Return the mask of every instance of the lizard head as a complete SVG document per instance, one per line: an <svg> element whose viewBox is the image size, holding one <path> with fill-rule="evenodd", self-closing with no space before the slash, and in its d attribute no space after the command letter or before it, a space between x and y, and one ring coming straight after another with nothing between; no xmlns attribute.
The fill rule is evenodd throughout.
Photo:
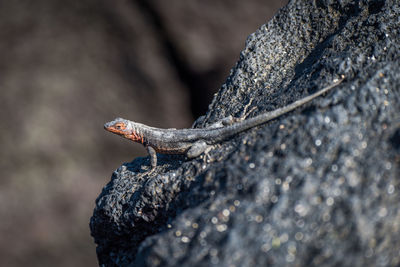
<svg viewBox="0 0 400 267"><path fill-rule="evenodd" d="M140 139L132 130L131 124L130 121L121 118L117 118L112 121L104 124L104 128L108 131L122 136L133 141L139 141Z"/></svg>

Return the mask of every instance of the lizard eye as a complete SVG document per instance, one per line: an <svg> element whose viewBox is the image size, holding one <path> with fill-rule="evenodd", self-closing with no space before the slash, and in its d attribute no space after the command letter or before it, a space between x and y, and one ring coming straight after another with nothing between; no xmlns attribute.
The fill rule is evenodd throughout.
<svg viewBox="0 0 400 267"><path fill-rule="evenodd" d="M125 126L123 124L119 123L115 125L115 127L117 130L121 130L125 129Z"/></svg>

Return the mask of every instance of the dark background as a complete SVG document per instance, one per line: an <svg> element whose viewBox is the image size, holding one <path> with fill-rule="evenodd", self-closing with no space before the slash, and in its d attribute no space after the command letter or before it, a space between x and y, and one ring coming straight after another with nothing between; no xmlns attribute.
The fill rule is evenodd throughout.
<svg viewBox="0 0 400 267"><path fill-rule="evenodd" d="M112 171L122 164L146 153L141 147L104 131L101 125L115 117L122 117L159 127L189 127L197 116L204 114L212 96L218 89L237 60L247 36L267 21L287 1L277 0L271 1L253 0L189 1L185 0L115 1L83 0L78 1L37 0L33 1L0 1L0 107L0 154L0 266L96 266L95 245L90 235L88 224L96 198L110 178Z"/></svg>

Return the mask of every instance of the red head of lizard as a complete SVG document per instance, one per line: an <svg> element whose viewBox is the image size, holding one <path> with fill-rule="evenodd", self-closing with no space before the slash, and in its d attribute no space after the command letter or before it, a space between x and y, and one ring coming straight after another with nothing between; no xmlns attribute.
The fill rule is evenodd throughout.
<svg viewBox="0 0 400 267"><path fill-rule="evenodd" d="M116 119L110 122L104 124L104 128L108 131L122 136L133 141L138 142L142 142L142 138L139 137L133 130L130 124L130 122L124 119L120 118L116 118Z"/></svg>

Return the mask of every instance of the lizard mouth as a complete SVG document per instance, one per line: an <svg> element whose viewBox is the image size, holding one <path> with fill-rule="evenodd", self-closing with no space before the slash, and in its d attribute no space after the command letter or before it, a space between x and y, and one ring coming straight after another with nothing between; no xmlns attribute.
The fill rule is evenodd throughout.
<svg viewBox="0 0 400 267"><path fill-rule="evenodd" d="M104 129L110 132L120 135L125 135L125 133L121 130L117 129L110 125L109 126L107 122L104 126Z"/></svg>
<svg viewBox="0 0 400 267"><path fill-rule="evenodd" d="M135 142L141 140L138 136L134 134L130 134L126 132L122 131L124 130L117 129L111 126L108 126L104 125L104 129L112 133L122 136Z"/></svg>

